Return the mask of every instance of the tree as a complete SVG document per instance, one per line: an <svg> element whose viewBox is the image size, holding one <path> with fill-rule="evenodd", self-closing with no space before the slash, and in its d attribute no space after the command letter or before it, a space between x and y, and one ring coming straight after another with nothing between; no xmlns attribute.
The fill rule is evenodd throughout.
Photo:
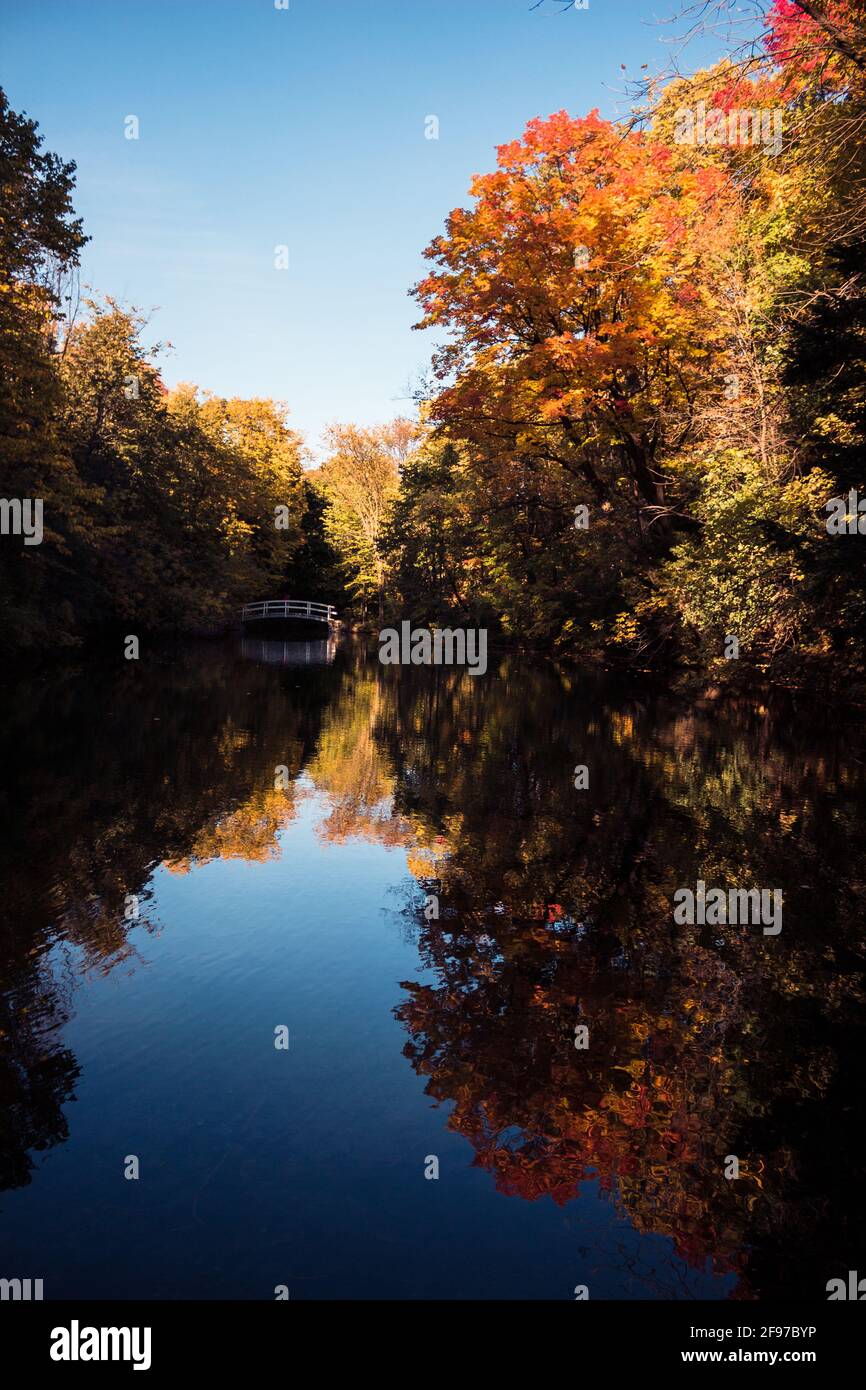
<svg viewBox="0 0 866 1390"><path fill-rule="evenodd" d="M375 427L335 424L325 432L329 455L320 472L320 481L330 505L326 523L328 537L341 556L351 591L365 604L376 601L380 623L384 620L385 598L385 561L381 542L390 507L397 493L400 465L407 456L412 436L412 425L404 420L398 420L389 425Z"/></svg>
<svg viewBox="0 0 866 1390"><path fill-rule="evenodd" d="M459 454L455 446L428 439L412 456L401 471L399 490L383 538L382 547L402 611L410 619L425 622L454 615L466 616L479 599L477 588L471 589L470 576L479 577L479 559L472 567L472 554L479 555L479 547L474 545L463 493L464 482Z"/></svg>
<svg viewBox="0 0 866 1390"><path fill-rule="evenodd" d="M300 519L301 543L293 554L283 577L286 592L290 597L334 604L342 609L347 598L340 573L340 556L327 537L326 519L328 504L323 492L313 484L309 476L304 476L303 483L304 509Z"/></svg>
<svg viewBox="0 0 866 1390"><path fill-rule="evenodd" d="M453 340L437 354L436 369L442 388L432 405L432 418L506 468L524 464L535 473L548 466L601 502L625 488L646 526L661 513L676 520L660 458L688 438L695 392L717 372L713 255L724 236L724 180L715 170L686 170L674 150L639 135L627 135L595 114L577 121L562 113L529 123L523 140L499 147L497 172L473 180L474 209L453 211L446 235L435 239L425 254L439 266L414 291L425 312L421 327L445 327Z"/></svg>
<svg viewBox="0 0 866 1390"><path fill-rule="evenodd" d="M89 315L71 331L61 369L64 402L63 431L77 474L100 495L91 541L80 561L73 590L81 598L83 624L133 620L146 628L194 628L221 620L244 599L265 595L277 585L300 542L304 501L300 438L286 424L284 406L268 400L219 399L185 383L168 392L153 361L159 347L146 349L141 342L144 319L109 300L105 305L89 304Z"/></svg>
<svg viewBox="0 0 866 1390"><path fill-rule="evenodd" d="M499 147L497 171L472 181L473 208L455 210L426 253L436 268L414 291L425 312L420 326L448 329L451 339L435 358L438 391L429 405L431 422L463 449L478 511L483 510L498 596L505 595L506 627L549 644L564 635L586 648L604 638L605 615L615 612L624 577L667 549L675 532L697 525L687 506L691 486L674 465L698 439L697 404L702 394L725 389L727 338L719 315L718 274L728 250L737 197L717 168L690 169L682 153L667 143L602 122L595 112L582 121L562 113L528 124L523 140ZM575 530L576 507L592 519L579 535Z"/></svg>
<svg viewBox="0 0 866 1390"><path fill-rule="evenodd" d="M73 274L85 239L80 222L72 216L71 195L76 167L43 150L36 123L12 110L0 88L0 473L4 498L40 500L44 509L44 540L40 546L24 546L19 537L4 537L0 559L3 605L0 621L0 645L66 640L67 622L50 596L66 561L70 531L74 529L83 499L82 489L62 450L56 426L60 395L53 362L62 284Z"/></svg>
<svg viewBox="0 0 866 1390"><path fill-rule="evenodd" d="M246 558L252 572L245 584L272 584L280 578L302 542L301 526L306 503L303 479L301 438L287 424L287 407L268 399L221 399L207 393L201 408L201 424L206 434L220 445L224 461L227 508L235 525L246 537Z"/></svg>

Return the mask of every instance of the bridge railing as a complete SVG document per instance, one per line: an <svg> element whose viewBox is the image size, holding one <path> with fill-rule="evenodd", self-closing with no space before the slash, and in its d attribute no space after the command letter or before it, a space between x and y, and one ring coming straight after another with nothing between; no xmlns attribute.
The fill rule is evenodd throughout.
<svg viewBox="0 0 866 1390"><path fill-rule="evenodd" d="M242 622L270 618L296 618L327 623L336 619L337 611L334 606L315 602L288 600L273 600L251 603L244 606L241 613Z"/></svg>

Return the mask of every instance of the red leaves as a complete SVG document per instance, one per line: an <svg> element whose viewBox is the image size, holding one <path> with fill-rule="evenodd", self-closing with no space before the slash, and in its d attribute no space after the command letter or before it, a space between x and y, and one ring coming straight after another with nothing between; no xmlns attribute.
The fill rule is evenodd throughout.
<svg viewBox="0 0 866 1390"><path fill-rule="evenodd" d="M862 16L858 21L851 0L822 0L820 10L822 23L817 22L794 0L775 0L768 18L769 31L765 41L766 50L784 72L788 92L804 87L809 79L819 73L824 86L842 86L840 70L862 46Z"/></svg>

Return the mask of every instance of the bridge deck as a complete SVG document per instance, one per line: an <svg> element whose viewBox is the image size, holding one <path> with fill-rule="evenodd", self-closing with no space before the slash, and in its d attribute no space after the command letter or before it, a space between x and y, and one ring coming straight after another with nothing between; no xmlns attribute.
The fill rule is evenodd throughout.
<svg viewBox="0 0 866 1390"><path fill-rule="evenodd" d="M270 600L251 603L244 606L241 612L242 622L270 619L294 619L307 620L322 623L330 623L337 619L337 611L334 606L316 602L289 600Z"/></svg>

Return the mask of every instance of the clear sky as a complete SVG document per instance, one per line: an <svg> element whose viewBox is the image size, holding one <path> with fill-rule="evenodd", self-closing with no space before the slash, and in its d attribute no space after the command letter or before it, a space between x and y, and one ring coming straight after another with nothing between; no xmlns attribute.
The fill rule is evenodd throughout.
<svg viewBox="0 0 866 1390"><path fill-rule="evenodd" d="M380 421L413 409L407 398L430 359L430 337L410 329L419 314L407 291L425 270L421 254L451 208L465 202L470 175L494 167L496 145L519 136L527 120L563 108L580 115L598 105L605 116L624 108L623 77L663 63L672 31L656 22L676 9L675 0L592 0L589 10L560 13L556 0L532 11L533 0L289 0L288 10L261 0L0 0L0 79L14 108L38 120L48 147L78 164L76 207L92 240L84 252L82 278L95 288L152 313L149 336L174 345L162 364L166 382L191 381L224 395L266 395L285 401L312 447L328 420ZM123 121L138 116L140 139L125 139ZM276 245L288 246L289 270L274 267ZM436 115L439 140L425 139L425 120Z"/></svg>

